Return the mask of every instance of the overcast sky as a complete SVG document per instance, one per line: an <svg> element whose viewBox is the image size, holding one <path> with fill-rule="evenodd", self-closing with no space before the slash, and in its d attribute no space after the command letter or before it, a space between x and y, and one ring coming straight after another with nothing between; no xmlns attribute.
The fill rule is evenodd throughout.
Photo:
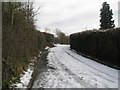
<svg viewBox="0 0 120 90"><path fill-rule="evenodd" d="M36 16L37 21L36 23L37 29L43 31L45 27L47 27L51 29L57 28L64 32L64 33L69 34L82 31L87 29L91 29L95 28L98 29L100 24L99 22L100 18L100 8L102 7L102 3L105 1L109 4L110 4L110 7L113 11L113 18L115 21L115 25L118 26L118 2L119 0L35 0L35 6L37 7L42 6L42 8L40 10L40 14Z"/></svg>

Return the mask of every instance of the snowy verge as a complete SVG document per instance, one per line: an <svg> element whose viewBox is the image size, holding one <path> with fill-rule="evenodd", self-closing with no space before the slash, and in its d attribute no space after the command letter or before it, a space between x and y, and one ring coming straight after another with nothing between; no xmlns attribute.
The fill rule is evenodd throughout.
<svg viewBox="0 0 120 90"><path fill-rule="evenodd" d="M22 72L25 73L20 75L23 77L20 78L20 82L18 82L12 85L12 87L19 88L27 88L27 87L29 83L31 78L32 78L33 68L34 67L29 66L27 70L27 71Z"/></svg>
<svg viewBox="0 0 120 90"><path fill-rule="evenodd" d="M21 77L20 78L20 82L16 82L15 84L11 85L12 87L19 88L28 88L28 86L32 77L32 75L35 69L35 67L34 67L37 60L37 58L38 58L42 55L40 55L41 53L40 51L38 57L36 57L32 58L34 59L30 61L32 62L28 65L28 69L25 71L22 72L24 73L20 75Z"/></svg>

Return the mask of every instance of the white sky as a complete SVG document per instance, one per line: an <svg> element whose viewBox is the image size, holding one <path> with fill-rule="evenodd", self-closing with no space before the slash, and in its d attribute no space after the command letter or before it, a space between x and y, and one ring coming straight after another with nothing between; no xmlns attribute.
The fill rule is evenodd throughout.
<svg viewBox="0 0 120 90"><path fill-rule="evenodd" d="M35 6L37 7L42 6L42 8L40 10L40 14L36 16L37 21L36 23L37 29L42 30L40 31L44 30L45 27L47 27L51 29L57 28L64 32L64 33L69 34L76 32L79 32L87 29L91 29L95 28L98 29L100 24L99 19L100 21L100 16L99 18L100 12L100 8L102 7L102 3L105 1L109 4L110 4L110 7L113 11L113 18L115 21L116 28L118 25L118 2L119 0L34 0L35 2Z"/></svg>

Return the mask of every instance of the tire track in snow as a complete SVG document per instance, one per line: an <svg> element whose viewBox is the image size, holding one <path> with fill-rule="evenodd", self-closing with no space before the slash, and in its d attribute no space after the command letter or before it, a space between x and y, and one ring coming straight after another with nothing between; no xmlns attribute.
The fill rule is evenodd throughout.
<svg viewBox="0 0 120 90"><path fill-rule="evenodd" d="M59 57L58 59L54 51L53 52L53 56L57 59L55 59L62 69L66 71L71 77L72 75L72 77L76 82L80 83L83 87L88 88L95 88L97 87L90 84L89 83L84 81L83 78L84 77L80 77L78 76L70 70L63 64L61 62L59 59Z"/></svg>
<svg viewBox="0 0 120 90"><path fill-rule="evenodd" d="M49 50L49 53L47 57L48 62L46 66L44 67L43 72L42 74L41 71L37 70L39 71L35 82L36 86L35 84L34 88L38 87L36 88L71 88L69 87L74 88L74 87L83 88L92 88L103 87L107 88L112 86L109 85L116 85L112 82L111 84L106 83L110 81L107 80L112 76L110 73L110 76L106 74L105 75L104 71L100 71L100 73L99 72L99 68L98 70L90 65L93 65L88 63L88 64L83 61L81 61L80 62L79 57L72 55L72 51L69 50L69 47L63 46L65 47L54 47L54 48ZM98 77L98 73L101 74L101 76L99 75ZM114 76L111 80L113 79L114 82ZM84 65L81 64L85 64L85 69L84 66ZM89 69L89 64L90 66L90 68ZM73 66L76 65L75 67ZM78 66L81 65L80 67ZM83 69L78 69L81 68ZM106 67L105 69L107 70ZM44 71L45 68L45 73ZM83 72L85 71L86 73ZM87 65L88 67L86 67ZM106 77L108 76L108 78ZM93 80L94 79L96 80ZM101 79L103 80L100 80ZM99 80L101 81L98 81Z"/></svg>
<svg viewBox="0 0 120 90"><path fill-rule="evenodd" d="M106 73L104 73L97 69L93 67L88 64L85 63L81 61L77 58L72 55L66 51L65 50L63 51L67 53L65 54L67 54L76 60L88 66L102 74L104 74L110 77L112 76L110 76ZM111 82L115 83L117 83L109 79L102 77L102 75L99 75L91 71L90 72L102 78Z"/></svg>

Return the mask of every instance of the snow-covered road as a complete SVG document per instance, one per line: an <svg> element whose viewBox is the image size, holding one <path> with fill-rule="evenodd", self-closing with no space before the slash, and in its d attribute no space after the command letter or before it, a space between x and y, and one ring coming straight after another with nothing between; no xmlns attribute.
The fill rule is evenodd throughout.
<svg viewBox="0 0 120 90"><path fill-rule="evenodd" d="M70 46L68 45L56 45L56 47L49 49L49 53L47 57L48 61L48 65L47 66L52 68L47 69L47 71L41 73L36 77L38 78L33 84L33 88L41 88L39 87L46 88L118 88L118 70L116 70L112 68L108 67L96 62L86 58L82 56L77 54L74 52L70 50Z"/></svg>

